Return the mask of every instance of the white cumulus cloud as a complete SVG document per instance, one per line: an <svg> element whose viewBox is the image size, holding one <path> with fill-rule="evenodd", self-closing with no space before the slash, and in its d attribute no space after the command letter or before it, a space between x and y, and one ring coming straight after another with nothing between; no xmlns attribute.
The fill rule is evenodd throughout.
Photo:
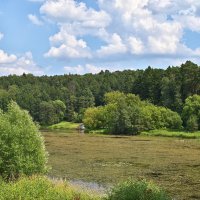
<svg viewBox="0 0 200 200"><path fill-rule="evenodd" d="M49 50L44 56L60 59L81 59L93 62L96 58L100 60L113 60L121 58L133 59L139 55L140 58L151 57L160 57L172 59L177 56L181 58L194 57L199 56L200 48L192 49L184 43L184 32L188 30L200 33L200 0L133 0L96 0L98 9L92 8L83 1L67 0L45 0L40 8L40 12L43 17L47 18L57 24L59 31L49 38L50 46ZM77 71L86 70L86 66L81 65L76 67ZM94 41L89 43L91 36L98 41L94 46Z"/></svg>
<svg viewBox="0 0 200 200"><path fill-rule="evenodd" d="M40 11L42 13L59 22L72 22L76 21L81 23L82 26L93 27L105 27L109 24L110 20L109 16L105 11L101 10L102 11L97 11L91 8L87 8L86 4L82 2L78 3L77 1L71 0L56 0L58 1L52 0L48 0L41 6Z"/></svg>
<svg viewBox="0 0 200 200"><path fill-rule="evenodd" d="M97 54L101 57L103 57L115 54L125 53L127 50L126 46L123 43L121 38L118 34L114 33L111 37L108 45L106 46L102 46L97 52Z"/></svg>
<svg viewBox="0 0 200 200"><path fill-rule="evenodd" d="M104 67L96 66L92 64L85 64L85 65L69 66L65 66L64 69L66 73L77 74L82 74L89 73L96 74L102 71L103 69L105 72L106 68Z"/></svg>
<svg viewBox="0 0 200 200"><path fill-rule="evenodd" d="M0 75L6 75L13 74L20 75L24 73L31 73L37 75L41 75L44 73L40 67L33 61L32 54L31 52L27 52L23 55L19 56L17 56L13 54L9 54L0 49Z"/></svg>
<svg viewBox="0 0 200 200"><path fill-rule="evenodd" d="M136 54L142 54L140 53L144 52L144 46L142 41L140 41L142 40L135 37L131 36L129 37L127 42L130 49L130 51L133 55Z"/></svg>
<svg viewBox="0 0 200 200"><path fill-rule="evenodd" d="M47 57L52 57L65 59L66 58L90 58L91 56L91 55L87 46L87 43L82 39L78 39L74 36L67 33L65 29L61 29L61 31L53 36L52 35L49 39L52 45L53 45L50 49L45 55Z"/></svg>
<svg viewBox="0 0 200 200"><path fill-rule="evenodd" d="M9 55L2 50L0 48L0 64L6 64L15 62L17 59L18 58L14 55L13 54Z"/></svg>
<svg viewBox="0 0 200 200"><path fill-rule="evenodd" d="M39 19L38 18L36 15L30 14L29 13L28 18L32 23L36 25L41 26L43 25L43 22Z"/></svg>

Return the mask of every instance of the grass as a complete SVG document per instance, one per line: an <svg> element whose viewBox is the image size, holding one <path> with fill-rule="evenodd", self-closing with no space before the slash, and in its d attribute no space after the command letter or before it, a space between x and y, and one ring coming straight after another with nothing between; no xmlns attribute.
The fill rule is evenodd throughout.
<svg viewBox="0 0 200 200"><path fill-rule="evenodd" d="M68 132L58 133L53 132L44 132L47 149L49 153L49 165L53 166L49 175L55 177L61 177L70 180L81 180L91 182L95 182L103 184L114 184L126 180L130 177L134 179L145 179L148 181L152 181L166 190L174 199L189 200L200 199L200 140L196 139L188 139L161 137L141 136L120 136L102 135L101 137L94 135L87 135Z"/></svg>
<svg viewBox="0 0 200 200"><path fill-rule="evenodd" d="M0 200L33 200L37 199L42 200L172 200L164 191L155 185L151 183L144 180L138 181L129 180L125 182L116 185L104 195L97 195L96 193L92 193L92 191L84 191L79 188L72 186L69 182L55 180L51 180L46 177L42 176L34 176L30 177L22 177L16 181L10 182L6 182L0 181Z"/></svg>
<svg viewBox="0 0 200 200"><path fill-rule="evenodd" d="M183 132L179 131L163 130L150 130L152 131L142 132L141 135L154 136L172 137L176 137L185 138L191 139L200 138L200 131L196 132Z"/></svg>
<svg viewBox="0 0 200 200"><path fill-rule="evenodd" d="M87 133L92 134L98 134L96 135L103 134L107 134L107 133L106 129L98 129L96 130L92 130Z"/></svg>
<svg viewBox="0 0 200 200"><path fill-rule="evenodd" d="M59 123L57 124L56 124L46 127L46 129L55 130L75 130L79 127L80 123L66 122L64 121Z"/></svg>
<svg viewBox="0 0 200 200"><path fill-rule="evenodd" d="M43 177L33 176L35 177L26 178L26 177L22 178L16 182L11 182L7 183L3 182L0 183L0 200L33 200L37 199L42 200L100 200L100 197L98 197L94 194L89 194L85 192L81 191L81 192L72 187L68 184L63 182L60 182L54 183L46 178L47 177Z"/></svg>
<svg viewBox="0 0 200 200"><path fill-rule="evenodd" d="M108 195L107 200L172 200L171 197L170 197L161 189L153 184L145 181L144 180L135 182L136 181L129 180L128 181L121 183L115 186Z"/></svg>

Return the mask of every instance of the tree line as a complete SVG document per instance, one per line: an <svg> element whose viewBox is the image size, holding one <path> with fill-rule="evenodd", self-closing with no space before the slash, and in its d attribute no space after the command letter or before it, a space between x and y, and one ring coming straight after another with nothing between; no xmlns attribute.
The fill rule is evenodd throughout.
<svg viewBox="0 0 200 200"><path fill-rule="evenodd" d="M198 114L194 114L188 119L182 115L183 109L187 98L195 94L200 95L200 67L196 64L188 61L185 63L176 67L171 66L166 69L157 69L150 67L144 70L129 70L112 72L112 73L107 70L94 75L93 74L75 75L70 74L55 76L44 76L38 77L31 74L24 74L20 76L14 75L0 77L0 107L3 111L7 109L7 104L12 100L16 102L20 107L29 111L34 120L44 125L55 123L64 119L68 121L73 121L78 122L82 121L83 115L87 108L95 106L103 106L107 103L104 99L104 95L109 92L116 91L122 92L125 94L134 94L139 96L141 100L145 100L152 104L168 108L182 116L183 122L185 128L188 120L194 124L194 120L199 123Z"/></svg>

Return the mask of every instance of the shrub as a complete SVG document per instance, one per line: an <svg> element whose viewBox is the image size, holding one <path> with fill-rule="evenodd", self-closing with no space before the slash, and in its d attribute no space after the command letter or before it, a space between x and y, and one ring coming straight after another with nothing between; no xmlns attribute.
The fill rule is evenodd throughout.
<svg viewBox="0 0 200 200"><path fill-rule="evenodd" d="M104 114L104 108L100 106L101 107L95 107L89 108L85 111L84 115L84 119L83 120L84 124L89 130L93 130L102 128L105 123L104 120L105 122L104 117L105 119Z"/></svg>
<svg viewBox="0 0 200 200"><path fill-rule="evenodd" d="M29 175L43 173L47 172L46 162L47 164L47 155L44 144L43 139L39 131L37 126L35 125L27 111L21 110L19 106L15 102L11 102L8 106L8 111L4 113L1 110L0 115L0 174L4 179L8 180L18 178L21 174Z"/></svg>
<svg viewBox="0 0 200 200"><path fill-rule="evenodd" d="M198 129L198 119L196 115L191 115L187 121L186 124L186 129L189 131L197 131Z"/></svg>
<svg viewBox="0 0 200 200"><path fill-rule="evenodd" d="M62 182L53 183L53 182L44 177L36 176L32 176L34 177L25 178L25 177L20 179L16 182L11 182L7 183L3 182L0 183L0 200L32 200L36 199L43 200L98 200L95 196L80 192L77 191L71 187L66 183Z"/></svg>
<svg viewBox="0 0 200 200"><path fill-rule="evenodd" d="M183 106L182 116L184 123L185 126L187 130L192 131L198 130L200 127L200 111L199 113L200 107L200 95L192 95L194 96L189 96L185 101L184 108Z"/></svg>
<svg viewBox="0 0 200 200"><path fill-rule="evenodd" d="M154 184L143 181L136 182L131 180L126 181L126 182L119 184L111 190L106 200L171 200L171 198L167 196L165 192L164 192L156 186Z"/></svg>

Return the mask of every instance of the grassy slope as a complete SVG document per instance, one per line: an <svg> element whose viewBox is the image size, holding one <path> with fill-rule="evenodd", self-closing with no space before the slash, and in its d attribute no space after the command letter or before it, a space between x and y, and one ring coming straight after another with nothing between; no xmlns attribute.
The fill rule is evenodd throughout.
<svg viewBox="0 0 200 200"><path fill-rule="evenodd" d="M171 137L175 137L186 138L191 139L200 138L200 131L191 133L192 132L184 132L178 131L162 130L154 130L150 131L142 132L141 135L154 136L158 136Z"/></svg>
<svg viewBox="0 0 200 200"><path fill-rule="evenodd" d="M64 122L61 122L57 124L52 125L46 128L52 130L58 129L61 130L73 130L77 129L80 124L80 123L67 122L63 121Z"/></svg>
<svg viewBox="0 0 200 200"><path fill-rule="evenodd" d="M64 177L70 180L77 180L93 181L103 183L116 183L120 181L125 180L129 177L138 178L144 178L153 181L171 193L174 198L184 200L192 200L200 198L200 192L199 188L200 184L200 140L194 139L185 139L160 137L142 136L114 136L102 135L101 137L94 135L68 134L57 134L49 132L50 133L44 133L47 149L50 155L49 159L49 163L52 167L51 176Z"/></svg>

